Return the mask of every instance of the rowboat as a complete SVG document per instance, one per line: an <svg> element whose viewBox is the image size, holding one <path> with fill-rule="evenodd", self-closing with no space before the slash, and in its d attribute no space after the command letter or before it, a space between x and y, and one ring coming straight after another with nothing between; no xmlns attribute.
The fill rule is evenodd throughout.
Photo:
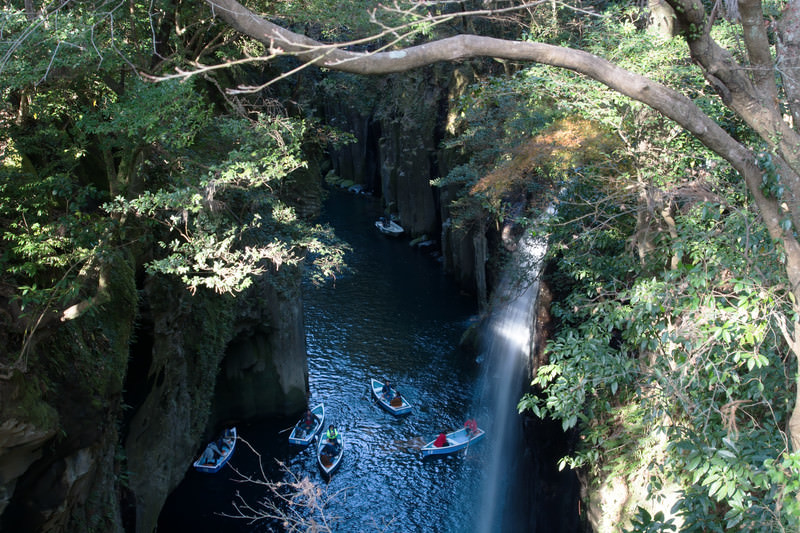
<svg viewBox="0 0 800 533"><path fill-rule="evenodd" d="M344 447L344 441L340 432L335 440L335 450L331 451L326 448L330 441L323 435L319 440L317 451L318 462L324 474L329 475L339 466L343 455Z"/></svg>
<svg viewBox="0 0 800 533"><path fill-rule="evenodd" d="M375 225L378 230L382 233L386 235L393 236L397 236L401 235L405 231L402 227L392 220L388 218L382 217L379 220L375 221Z"/></svg>
<svg viewBox="0 0 800 533"><path fill-rule="evenodd" d="M316 436L323 427L325 410L323 402L314 407L311 411L315 418L315 424L308 430L305 428L304 419L302 418L297 422L289 436L289 443L302 446L307 446Z"/></svg>
<svg viewBox="0 0 800 533"><path fill-rule="evenodd" d="M422 456L425 457L433 455L442 455L451 454L464 449L483 437L485 433L482 429L478 428L473 432L466 428L463 428L456 431L446 434L447 440L444 446L438 447L434 445L435 440L426 444L421 448Z"/></svg>
<svg viewBox="0 0 800 533"><path fill-rule="evenodd" d="M237 429L234 427L225 430L220 438L215 441L210 442L206 447L203 454L192 464L197 471L207 473L214 473L218 471L228 462L234 451L237 438Z"/></svg>
<svg viewBox="0 0 800 533"><path fill-rule="evenodd" d="M371 386L372 394L382 408L396 416L404 415L410 413L412 409L411 404L393 388L389 387L389 394L385 395L383 392L384 383L375 379L371 379Z"/></svg>

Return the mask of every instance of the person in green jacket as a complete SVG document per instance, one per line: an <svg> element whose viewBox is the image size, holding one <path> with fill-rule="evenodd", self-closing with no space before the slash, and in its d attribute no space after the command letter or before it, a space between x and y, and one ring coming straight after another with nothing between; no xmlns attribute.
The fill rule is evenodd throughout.
<svg viewBox="0 0 800 533"><path fill-rule="evenodd" d="M339 433L335 426L331 424L326 432L327 441L323 449L323 453L328 455L333 456L337 455L338 451L338 444L337 440L339 436Z"/></svg>

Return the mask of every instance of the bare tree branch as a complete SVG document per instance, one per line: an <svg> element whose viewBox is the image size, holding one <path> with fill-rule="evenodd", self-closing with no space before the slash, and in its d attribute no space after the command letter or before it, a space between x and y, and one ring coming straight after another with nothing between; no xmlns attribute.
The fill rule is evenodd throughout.
<svg viewBox="0 0 800 533"><path fill-rule="evenodd" d="M270 481L263 466L261 455L244 439L239 436L238 440L243 443L256 455L258 462L258 472L256 476L245 474L228 463L237 475L233 480L239 483L261 486L268 491L262 498L255 502L250 501L237 491L236 498L232 503L234 508L234 513L220 513L224 517L246 520L249 524L267 520L274 520L280 522L285 532L332 533L336 518L327 515L327 508L331 501L347 490L343 489L331 494L325 489L312 482L308 476L302 476L293 472L281 461L276 460L286 481Z"/></svg>

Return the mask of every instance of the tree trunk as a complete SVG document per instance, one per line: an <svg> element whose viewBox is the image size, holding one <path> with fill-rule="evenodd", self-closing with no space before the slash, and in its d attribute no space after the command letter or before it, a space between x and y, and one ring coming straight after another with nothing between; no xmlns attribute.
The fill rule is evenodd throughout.
<svg viewBox="0 0 800 533"><path fill-rule="evenodd" d="M800 0L789 0L785 7L780 21L777 26L776 39L776 51L778 59L777 65L783 84L783 89L786 95L786 103L791 115L793 128L800 128L800 78L797 74L800 70Z"/></svg>
<svg viewBox="0 0 800 533"><path fill-rule="evenodd" d="M792 450L796 451L800 451L800 408L797 407L800 405L800 374L799 372L795 382L796 391L795 398L795 406L790 417L787 428ZM795 331L798 331L798 324L794 324ZM797 358L799 368L800 366L800 355ZM796 496L800 499L800 493Z"/></svg>

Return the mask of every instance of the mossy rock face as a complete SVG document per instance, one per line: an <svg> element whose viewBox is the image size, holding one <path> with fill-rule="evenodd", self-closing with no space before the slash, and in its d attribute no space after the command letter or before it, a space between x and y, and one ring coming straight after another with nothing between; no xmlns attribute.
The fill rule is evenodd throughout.
<svg viewBox="0 0 800 533"><path fill-rule="evenodd" d="M209 424L218 425L232 418L254 418L268 416L282 416L299 411L305 405L308 388L308 374L303 317L300 270L292 268L281 268L281 277L259 280L238 303L235 338L228 344L217 379L214 411Z"/></svg>
<svg viewBox="0 0 800 533"><path fill-rule="evenodd" d="M108 272L108 292L111 300L91 309L76 319L67 321L43 340L37 343L29 362L29 370L22 378L14 408L32 424L47 429L59 423L61 431L66 431L71 419L77 417L76 426L86 425L88 419L106 419L111 412L116 416L126 374L130 344L137 307L137 297L133 278L134 274L131 257L120 254L111 257ZM73 410L70 405L74 402L82 407Z"/></svg>
<svg viewBox="0 0 800 533"><path fill-rule="evenodd" d="M46 381L40 376L34 374L28 375L21 373L15 373L0 390L2 401L0 401L0 420L9 421L17 421L46 432L58 430L58 411L43 399L43 392L47 389Z"/></svg>
<svg viewBox="0 0 800 533"><path fill-rule="evenodd" d="M476 318L467 328L462 335L459 342L459 349L467 356L468 356L474 360L478 358L481 352L483 339L482 336L482 330L484 326L483 322Z"/></svg>
<svg viewBox="0 0 800 533"><path fill-rule="evenodd" d="M415 246L419 245L424 242L428 241L429 239L427 234L424 234L412 240L409 242L409 246Z"/></svg>
<svg viewBox="0 0 800 533"><path fill-rule="evenodd" d="M201 289L192 294L177 280L160 276L147 278L142 291L142 300L148 310L147 320L151 325L152 344L149 350L150 362L143 382L129 385L139 387L142 401L131 418L124 446L129 474L128 485L136 505L137 530L150 531L154 529L164 501L184 476L204 436L211 406L213 402L216 376L227 345L233 335L236 310L234 298Z"/></svg>
<svg viewBox="0 0 800 533"><path fill-rule="evenodd" d="M284 264L279 273L258 279L248 290L235 298L201 290L192 295L178 282L162 277L148 279L143 293L152 326L152 359L142 391L143 401L131 420L125 446L130 474L129 484L137 506L137 526L149 532L156 524L159 513L168 495L181 481L201 445L217 433L221 425L230 421L296 412L306 402L307 378L301 298L299 292L299 270ZM150 466L155 463L161 465L156 472Z"/></svg>
<svg viewBox="0 0 800 533"><path fill-rule="evenodd" d="M325 182L330 185L337 186L342 182L342 178L336 174L332 169L325 176Z"/></svg>
<svg viewBox="0 0 800 533"><path fill-rule="evenodd" d="M307 166L296 169L285 182L281 196L282 200L293 207L300 218L311 220L320 215L324 195L322 183L324 157L316 143L304 143L303 151Z"/></svg>
<svg viewBox="0 0 800 533"><path fill-rule="evenodd" d="M0 505L8 507L0 519L0 530L22 525L24 530L73 531L76 524L89 525L87 516L101 517L105 525L117 523L116 475L117 421L122 418L122 393L137 305L132 258L123 253L105 257L108 264L103 266L109 300L50 330L42 332L29 353L27 370L2 386L4 422L0 428L0 463L15 464L15 472L0 472L5 484L0 490L12 496ZM104 498L92 498L98 494L107 494ZM5 402L7 393L11 401Z"/></svg>

